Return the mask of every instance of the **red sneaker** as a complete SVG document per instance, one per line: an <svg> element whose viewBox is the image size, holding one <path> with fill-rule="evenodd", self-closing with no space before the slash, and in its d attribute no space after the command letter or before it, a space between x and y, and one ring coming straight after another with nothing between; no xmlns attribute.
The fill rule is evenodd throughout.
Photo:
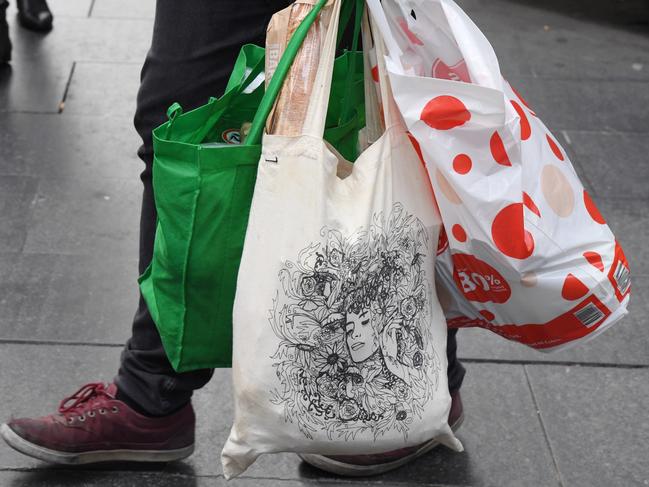
<svg viewBox="0 0 649 487"><path fill-rule="evenodd" d="M145 417L115 398L117 387L113 384L91 383L84 386L71 396L62 401L56 414L34 419L30 418L14 419L0 427L0 434L11 447L24 454L44 461L62 464L82 464L109 461L164 462L183 459L191 455L194 449L195 416L191 404L168 416L157 418Z"/></svg>
<svg viewBox="0 0 649 487"><path fill-rule="evenodd" d="M299 454L300 458L309 464L324 471L339 475L356 477L378 475L400 467L427 453L440 444L433 439L417 446L405 448L378 454L362 455L349 455L327 456L311 454ZM448 420L452 430L456 431L464 421L463 407L460 393L457 391L451 394L452 402Z"/></svg>

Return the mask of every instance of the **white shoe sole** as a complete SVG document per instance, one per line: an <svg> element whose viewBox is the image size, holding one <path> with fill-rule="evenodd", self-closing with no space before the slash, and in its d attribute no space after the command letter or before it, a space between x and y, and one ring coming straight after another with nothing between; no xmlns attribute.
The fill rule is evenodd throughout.
<svg viewBox="0 0 649 487"><path fill-rule="evenodd" d="M0 435L10 447L28 456L51 463L70 465L77 465L104 462L122 461L137 462L167 462L184 459L191 455L194 450L194 445L174 450L99 450L79 453L65 452L48 449L28 441L17 434L6 424L1 424L0 429Z"/></svg>
<svg viewBox="0 0 649 487"><path fill-rule="evenodd" d="M359 465L338 461L323 455L311 454L297 454L301 459L310 465L324 471L338 475L350 477L359 477L372 476L382 474L398 468L429 452L441 444L433 439L421 445L420 448L411 454L393 461L374 465ZM461 426L464 420L464 414L450 427L454 432Z"/></svg>

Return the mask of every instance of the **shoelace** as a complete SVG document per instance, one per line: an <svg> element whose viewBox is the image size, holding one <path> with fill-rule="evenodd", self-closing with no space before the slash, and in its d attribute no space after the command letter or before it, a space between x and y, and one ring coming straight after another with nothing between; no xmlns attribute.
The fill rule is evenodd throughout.
<svg viewBox="0 0 649 487"><path fill-rule="evenodd" d="M113 399L107 392L105 384L101 383L90 383L81 387L80 389L70 396L62 400L57 411L62 414L72 412L84 406L91 406L98 398L104 398Z"/></svg>

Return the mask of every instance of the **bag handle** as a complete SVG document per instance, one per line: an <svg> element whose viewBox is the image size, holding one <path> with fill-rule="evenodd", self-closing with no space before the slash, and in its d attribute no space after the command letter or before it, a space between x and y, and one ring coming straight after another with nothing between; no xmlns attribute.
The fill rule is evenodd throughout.
<svg viewBox="0 0 649 487"><path fill-rule="evenodd" d="M339 125L348 121L351 108L350 100L353 86L353 80L356 70L356 63L352 60L348 69L345 83L345 90L343 98L343 108L339 120ZM352 46L351 50L354 54L358 49L358 41L361 34L361 28L365 4L364 0L355 0L355 16ZM346 24L351 16L351 12L344 18L341 10L341 18ZM347 5L352 5L352 0L347 0L343 3L343 7ZM340 26L345 24L340 24L338 35L340 39Z"/></svg>
<svg viewBox="0 0 649 487"><path fill-rule="evenodd" d="M324 133L326 116L332 81L336 47L336 37L339 23L341 2L343 0L334 0L334 4L330 22L321 54L320 61L314 82L312 94L308 104L304 124L302 130L302 135L310 135L318 138L322 138Z"/></svg>
<svg viewBox="0 0 649 487"><path fill-rule="evenodd" d="M242 79L230 78L222 96L237 96L247 89L250 85L264 70L264 57L262 56L252 68L249 73L245 73L246 65L246 57L240 54L236 59L233 71L243 71ZM198 143L202 141L212 128L214 124L222 115L226 107L222 108L213 112L204 124L196 131L192 135L190 139ZM174 102L167 110L168 124L165 133L165 138L169 139L176 119L183 114L183 108L178 102ZM220 98L210 97L208 104L212 105ZM245 54L245 45L243 53Z"/></svg>
<svg viewBox="0 0 649 487"><path fill-rule="evenodd" d="M248 135L243 145L258 145L261 141L266 121L273 107L294 60L309 30L319 15L327 0L320 0L307 15L297 28L291 38L278 64L273 76L270 81L253 120ZM335 0L339 7L340 0Z"/></svg>
<svg viewBox="0 0 649 487"><path fill-rule="evenodd" d="M478 85L502 91L502 77L497 58L492 46L480 30L459 6L450 0L437 0L444 13L454 38L463 40L457 43L460 51L465 60L472 80ZM388 49L390 60L398 65L405 72L400 60L402 52L392 32L389 21L379 0L367 0L367 4L381 31ZM405 11L426 9L430 0L389 0L397 4L401 11L405 14ZM409 15L403 16L410 22ZM415 27L409 23L415 33Z"/></svg>
<svg viewBox="0 0 649 487"><path fill-rule="evenodd" d="M385 125L386 129L399 124L403 123L397 106L392 95L391 86L386 65L386 52L382 32L376 22L373 15L370 18L370 27L374 42L374 46L376 51L378 78Z"/></svg>

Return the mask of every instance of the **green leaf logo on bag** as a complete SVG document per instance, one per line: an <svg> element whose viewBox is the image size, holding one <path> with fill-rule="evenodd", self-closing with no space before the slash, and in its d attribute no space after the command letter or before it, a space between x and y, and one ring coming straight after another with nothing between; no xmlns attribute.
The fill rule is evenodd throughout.
<svg viewBox="0 0 649 487"><path fill-rule="evenodd" d="M281 286L270 312L270 323L280 342L273 358L280 385L273 393L273 403L285 406L286 420L297 423L301 432L310 439L316 432L326 430L329 439L353 440L359 433L370 432L375 439L392 430L401 431L405 440L414 417L420 418L427 403L432 399L441 371L440 361L434 350L431 335L432 310L429 296L433 295L423 267L424 258L429 252L427 230L421 221L405 212L401 204L395 204L390 215L376 214L369 229L362 229L347 237L335 230L322 229L322 242L312 243L301 251L294 262L286 261L279 275Z"/></svg>

